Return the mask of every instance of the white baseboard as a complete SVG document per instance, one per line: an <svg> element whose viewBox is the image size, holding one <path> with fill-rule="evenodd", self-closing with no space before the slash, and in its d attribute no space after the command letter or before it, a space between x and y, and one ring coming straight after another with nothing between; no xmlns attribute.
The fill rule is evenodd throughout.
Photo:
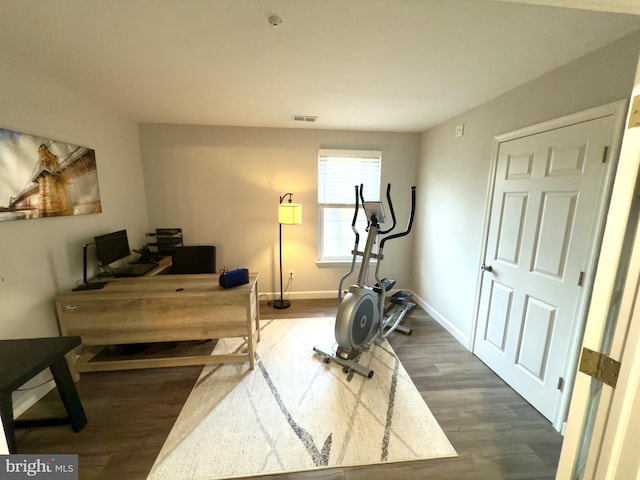
<svg viewBox="0 0 640 480"><path fill-rule="evenodd" d="M413 295L413 300L431 316L464 346L467 350L471 351L470 337L449 321L414 292L409 290ZM292 301L304 299L318 299L335 298L337 302L337 291L308 291L285 293L284 298ZM267 296L270 301L279 298L279 292L275 293L270 292L260 294L262 297ZM393 289L390 293L397 291L403 289Z"/></svg>
<svg viewBox="0 0 640 480"><path fill-rule="evenodd" d="M437 311L433 308L423 299L413 292L413 300L421 307L455 338L468 350L471 352L470 337L453 324Z"/></svg>
<svg viewBox="0 0 640 480"><path fill-rule="evenodd" d="M335 298L338 302L337 294L337 290L333 290L331 291L307 291L284 293L284 299L293 301L307 299L331 299ZM261 301L273 301L279 299L280 295L279 292L263 292L259 294Z"/></svg>
<svg viewBox="0 0 640 480"><path fill-rule="evenodd" d="M324 299L335 298L338 302L338 291L337 290L323 291L307 291L284 293L284 299L287 300L314 299ZM261 300L267 300L271 301L279 299L280 293L278 292L264 292L260 294ZM394 288L389 291L387 295L392 295L398 291L404 290L406 289L398 289Z"/></svg>

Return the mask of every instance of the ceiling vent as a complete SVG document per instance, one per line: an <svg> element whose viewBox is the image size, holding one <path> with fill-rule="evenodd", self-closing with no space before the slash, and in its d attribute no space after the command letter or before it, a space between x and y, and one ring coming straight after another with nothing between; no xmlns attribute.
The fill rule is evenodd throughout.
<svg viewBox="0 0 640 480"><path fill-rule="evenodd" d="M298 115L292 115L292 120L300 122L310 123L314 123L318 120L318 116Z"/></svg>

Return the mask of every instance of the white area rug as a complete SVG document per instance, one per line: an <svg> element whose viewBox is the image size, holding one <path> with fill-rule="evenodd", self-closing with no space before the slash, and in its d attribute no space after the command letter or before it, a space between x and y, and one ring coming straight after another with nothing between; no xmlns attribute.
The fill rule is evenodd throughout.
<svg viewBox="0 0 640 480"><path fill-rule="evenodd" d="M326 364L311 350L315 344L330 347L334 342L334 318L311 318L307 319L262 321L261 340L257 345L256 368L250 372L246 364L205 367L165 443L149 475L147 480L206 480L328 468L457 456L455 452L387 341L373 347L359 361L376 372L370 380L356 374L346 375L337 363ZM214 351L235 351L243 347L242 339L220 340Z"/></svg>

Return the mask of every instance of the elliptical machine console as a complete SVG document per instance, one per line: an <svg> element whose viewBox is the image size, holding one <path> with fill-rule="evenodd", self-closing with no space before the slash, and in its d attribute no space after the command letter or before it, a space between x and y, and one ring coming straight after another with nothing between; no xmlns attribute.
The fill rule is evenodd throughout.
<svg viewBox="0 0 640 480"><path fill-rule="evenodd" d="M386 194L392 225L386 229L380 229L386 220L385 210L382 202L364 202L363 185L355 186L355 211L352 223L355 239L350 270L340 280L338 295L339 304L335 326L335 335L337 346L332 352L316 345L313 350L322 357L327 364L333 361L342 365L345 372L353 371L368 378L373 377L374 371L357 363L357 357L375 342L387 338L395 329L409 335L412 331L400 324L405 316L415 305L410 300L412 296L411 292L399 291L389 298L389 304L385 306L386 294L397 282L390 278L379 278L384 246L387 241L408 235L412 228L415 210L416 186L411 187L411 207L408 224L403 232L392 234L396 226L396 218L390 193L391 187L388 183ZM356 223L361 204L367 219L367 240L363 251L358 251L360 235L356 227ZM345 294L343 287L346 280L353 274L358 256L363 258L356 284L350 286ZM368 285L369 267L371 259L377 260L374 276L376 283L372 286ZM373 251L380 235L387 235L380 239L377 251Z"/></svg>

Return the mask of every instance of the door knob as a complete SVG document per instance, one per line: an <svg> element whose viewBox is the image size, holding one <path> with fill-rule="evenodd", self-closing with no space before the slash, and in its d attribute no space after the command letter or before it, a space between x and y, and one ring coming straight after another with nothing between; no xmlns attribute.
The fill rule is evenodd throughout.
<svg viewBox="0 0 640 480"><path fill-rule="evenodd" d="M485 265L484 262L481 266L481 270L484 271L488 272L492 272L492 270L493 270L491 265Z"/></svg>

